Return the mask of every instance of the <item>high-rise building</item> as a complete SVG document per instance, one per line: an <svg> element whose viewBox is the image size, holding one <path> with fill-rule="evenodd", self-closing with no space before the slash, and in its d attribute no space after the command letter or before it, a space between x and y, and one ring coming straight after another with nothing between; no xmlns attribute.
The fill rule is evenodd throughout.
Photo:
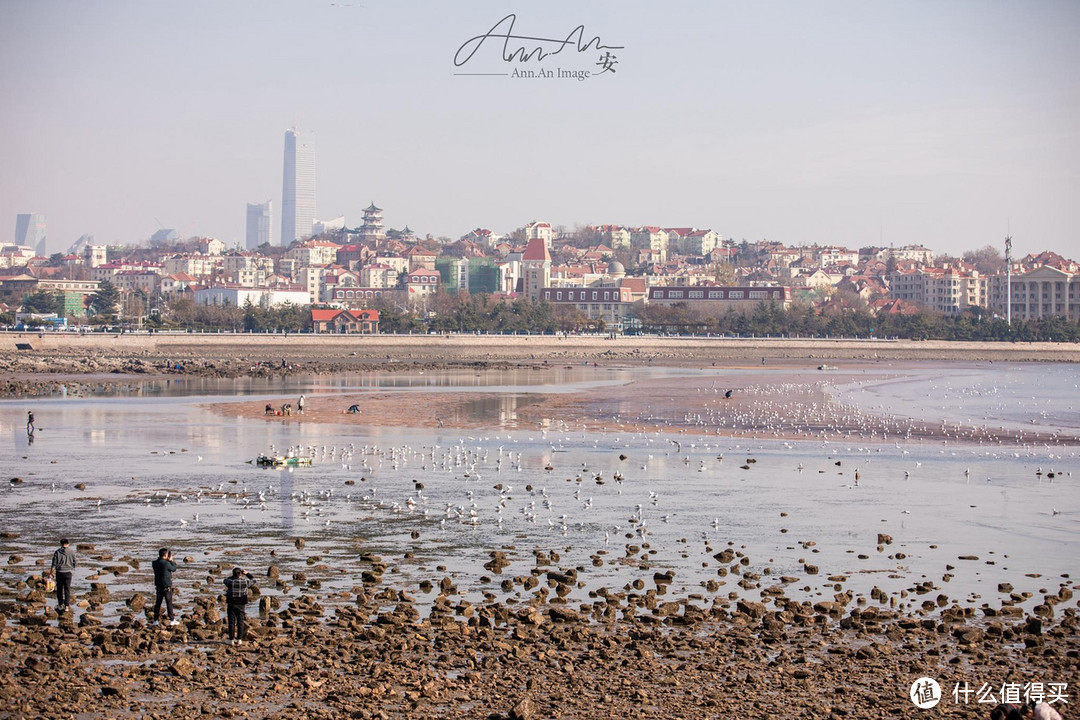
<svg viewBox="0 0 1080 720"><path fill-rule="evenodd" d="M171 228L161 228L153 233L151 237L151 244L160 244L178 241L180 238L178 231Z"/></svg>
<svg viewBox="0 0 1080 720"><path fill-rule="evenodd" d="M15 234L15 244L32 248L37 255L42 256L46 255L46 228L44 215L40 213L17 214Z"/></svg>
<svg viewBox="0 0 1080 720"><path fill-rule="evenodd" d="M297 240L311 235L312 227L316 217L315 170L314 148L309 144L302 142L295 128L291 128L285 132L284 166L282 201L282 224L281 241L282 245L288 245Z"/></svg>
<svg viewBox="0 0 1080 720"><path fill-rule="evenodd" d="M268 200L264 203L247 203L246 236L246 249L253 250L264 244L273 244L272 233L272 201Z"/></svg>

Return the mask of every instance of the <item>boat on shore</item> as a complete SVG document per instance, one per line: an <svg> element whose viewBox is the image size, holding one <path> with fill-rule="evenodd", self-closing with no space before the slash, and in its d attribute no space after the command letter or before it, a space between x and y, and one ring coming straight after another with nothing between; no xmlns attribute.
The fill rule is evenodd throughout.
<svg viewBox="0 0 1080 720"><path fill-rule="evenodd" d="M311 466L313 458L309 456L272 456L261 454L255 459L255 464L261 467Z"/></svg>

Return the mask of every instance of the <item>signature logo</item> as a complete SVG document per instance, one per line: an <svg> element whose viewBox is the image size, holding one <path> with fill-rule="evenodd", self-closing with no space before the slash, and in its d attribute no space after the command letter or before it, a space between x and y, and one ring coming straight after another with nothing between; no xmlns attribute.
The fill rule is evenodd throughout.
<svg viewBox="0 0 1080 720"><path fill-rule="evenodd" d="M454 57L454 66L460 68L471 61L485 46L501 45L499 58L505 63L520 64L534 62L539 63L558 55L568 48L578 54L570 56L575 59L586 53L595 53L599 60L593 64L601 68L592 75L616 71L617 57L611 50L622 50L625 46L604 44L598 35L587 39L584 24L577 25L563 39L514 34L514 27L517 17L512 12L497 22L486 32L468 39L458 49ZM474 73L508 75L513 73ZM541 73L548 72L540 68Z"/></svg>

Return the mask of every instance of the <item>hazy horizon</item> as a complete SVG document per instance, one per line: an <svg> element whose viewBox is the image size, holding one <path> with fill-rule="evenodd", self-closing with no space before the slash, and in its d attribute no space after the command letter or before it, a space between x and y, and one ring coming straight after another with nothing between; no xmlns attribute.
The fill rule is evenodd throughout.
<svg viewBox="0 0 1080 720"><path fill-rule="evenodd" d="M280 222L284 130L295 125L316 147L317 217L359 225L362 208L373 202L384 209L385 226L455 238L479 226L506 234L534 219L558 225L605 224L708 227L735 241L769 239L787 244L898 245L917 243L947 254L1001 243L1011 232L1017 256L1047 249L1075 257L1080 216L1080 46L1080 3L1063 0L964 2L849 1L748 3L553 2L516 6L484 0L461 7L432 2L257 0L152 4L115 0L83 4L44 0L4 4L0 56L7 71L0 79L0 240L11 242L17 213L44 213L50 253L64 251L85 232L101 243L137 243L163 227L243 245L246 203L273 200L275 239ZM500 40L488 38L467 63L455 66L455 54L469 39L484 34L509 13L516 14L513 34L562 39L584 24L583 42L598 36L617 62L600 76L602 50L571 48L543 60L505 63ZM454 74L460 71L506 73L514 68L594 72L588 80Z"/></svg>

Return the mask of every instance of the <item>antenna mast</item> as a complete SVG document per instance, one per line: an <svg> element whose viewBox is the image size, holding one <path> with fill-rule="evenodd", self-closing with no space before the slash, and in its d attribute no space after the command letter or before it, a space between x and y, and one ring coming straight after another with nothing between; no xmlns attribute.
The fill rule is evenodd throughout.
<svg viewBox="0 0 1080 720"><path fill-rule="evenodd" d="M1011 235L1007 235L1005 239L1006 284L1006 315L1007 323L1011 328L1011 275L1012 253L1012 240Z"/></svg>

